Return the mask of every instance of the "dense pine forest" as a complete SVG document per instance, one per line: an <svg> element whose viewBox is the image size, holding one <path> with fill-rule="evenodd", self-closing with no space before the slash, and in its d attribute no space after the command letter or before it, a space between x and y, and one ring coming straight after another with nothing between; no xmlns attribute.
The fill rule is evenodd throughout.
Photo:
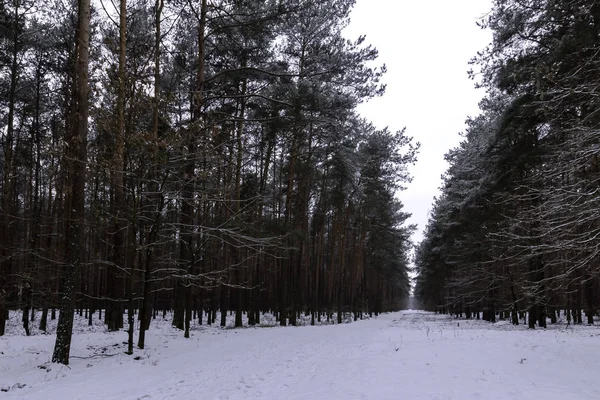
<svg viewBox="0 0 600 400"><path fill-rule="evenodd" d="M511 320L513 324L527 323L530 328L556 322L559 316L570 323L592 323L600 304L600 163L600 122L598 89L600 61L600 2L587 0L496 0L490 13L480 23L493 32L493 42L472 60L475 72L481 70L480 84L488 93L480 105L480 114L468 120L462 143L447 153L448 169L444 177L441 194L435 201L425 233L416 253L417 282L415 294L431 309L494 322L498 318Z"/></svg>
<svg viewBox="0 0 600 400"><path fill-rule="evenodd" d="M348 0L122 0L118 1L7 0L0 3L0 188L0 335L4 334L9 310L21 310L26 333L35 322L42 331L60 310L53 361L68 363L74 311L105 321L108 330L128 330L130 354L135 344L142 348L154 314L173 309L173 324L189 337L191 319L207 324L224 324L227 313L235 313L237 327L246 313L248 324L259 324L262 312L273 312L281 325L295 325L301 312L314 320L353 313L353 318L396 308L409 291L408 268L412 228L395 195L411 179L406 168L415 162L418 145L402 131L378 130L355 111L360 103L384 93L385 66L377 61L378 52L361 37L350 41L343 36L354 1ZM42 310L40 321L33 320L36 311Z"/></svg>

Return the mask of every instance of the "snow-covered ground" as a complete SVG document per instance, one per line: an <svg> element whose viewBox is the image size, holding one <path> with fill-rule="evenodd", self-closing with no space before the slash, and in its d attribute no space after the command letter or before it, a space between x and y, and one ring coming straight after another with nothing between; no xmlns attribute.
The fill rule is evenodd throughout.
<svg viewBox="0 0 600 400"><path fill-rule="evenodd" d="M196 325L189 340L167 322L157 318L148 334L146 350L137 350L133 356L124 355L126 332L107 333L100 324L90 328L80 319L73 340L71 365L67 367L49 363L55 336L38 334L30 337L21 336L13 326L10 335L0 338L0 399L104 399L286 399L371 399L432 400L510 399L521 400L600 400L600 331L597 327L556 325L544 330L531 331L522 326L515 327L503 322L494 325L478 321L465 321L423 312L406 311L378 316L372 319L339 325L229 329Z"/></svg>

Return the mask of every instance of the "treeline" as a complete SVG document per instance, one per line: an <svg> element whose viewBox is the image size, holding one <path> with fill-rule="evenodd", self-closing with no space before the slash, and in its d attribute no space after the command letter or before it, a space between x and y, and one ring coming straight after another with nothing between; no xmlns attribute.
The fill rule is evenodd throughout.
<svg viewBox="0 0 600 400"><path fill-rule="evenodd" d="M209 312L208 323L225 323L226 312L234 310L238 327L245 312L251 325L260 322L261 311L273 311L282 325L296 323L299 312L311 313L313 322L327 312L354 313L355 317L387 310L409 292L408 257L412 229L395 194L410 179L406 168L415 161L417 146L402 132L379 131L356 114L356 105L385 91L381 79L386 67L376 67L377 50L364 44L364 36L353 42L343 38L353 0L224 0L170 1L121 0L119 4L28 0L0 2L1 207L0 212L0 336L10 309L42 310L42 330L50 309L61 307L54 361L67 363L74 308L103 312L109 331L129 327L129 352L133 351L134 312L140 310L140 348L153 310L174 309L174 324L188 335L193 311Z"/></svg>
<svg viewBox="0 0 600 400"><path fill-rule="evenodd" d="M415 257L419 274L416 292L421 301L437 310L495 321L497 317L510 319L515 325L526 318L530 328L545 327L548 317L554 324L560 314L570 323L592 323L600 304L600 163L600 99L598 95L600 59L600 3L586 0L531 0L527 1L495 1L491 13L482 20L482 26L493 31L493 43L472 60L482 71L481 85L487 90L487 97L480 103L481 114L469 120L463 143L446 155L450 165L445 177L441 195L434 203L424 240L420 244Z"/></svg>

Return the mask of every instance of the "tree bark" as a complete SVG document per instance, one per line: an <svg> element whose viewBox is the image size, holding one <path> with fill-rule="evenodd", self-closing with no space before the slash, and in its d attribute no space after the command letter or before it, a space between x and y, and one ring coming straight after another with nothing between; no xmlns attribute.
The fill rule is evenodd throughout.
<svg viewBox="0 0 600 400"><path fill-rule="evenodd" d="M76 59L74 67L73 107L71 111L73 124L68 142L67 175L67 197L65 207L67 218L65 259L60 312L52 361L68 365L70 352L75 303L76 285L76 280L81 264L81 241L84 218L85 182L87 134L88 128L88 80L89 44L90 0L78 0L78 27L76 37Z"/></svg>

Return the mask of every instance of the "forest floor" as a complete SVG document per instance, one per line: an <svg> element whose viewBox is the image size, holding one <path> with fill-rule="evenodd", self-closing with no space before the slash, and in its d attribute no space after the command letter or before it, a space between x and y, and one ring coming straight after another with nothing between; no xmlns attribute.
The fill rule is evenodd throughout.
<svg viewBox="0 0 600 400"><path fill-rule="evenodd" d="M126 332L107 333L99 320L90 328L82 317L76 321L69 367L50 363L55 336L36 333L28 338L16 327L21 315L11 315L8 335L0 338L0 399L88 400L155 399L261 399L310 400L335 399L470 400L474 399L557 400L600 400L598 379L600 346L600 328L593 326L549 325L548 329L527 330L523 325L515 327L505 322L491 324L480 321L467 321L425 312L403 311L361 321L338 325L290 327L269 327L274 321L263 318L263 327L234 329L194 325L190 339L183 339L183 333L171 327L168 320L156 319L147 335L147 348L130 356L125 354Z"/></svg>

